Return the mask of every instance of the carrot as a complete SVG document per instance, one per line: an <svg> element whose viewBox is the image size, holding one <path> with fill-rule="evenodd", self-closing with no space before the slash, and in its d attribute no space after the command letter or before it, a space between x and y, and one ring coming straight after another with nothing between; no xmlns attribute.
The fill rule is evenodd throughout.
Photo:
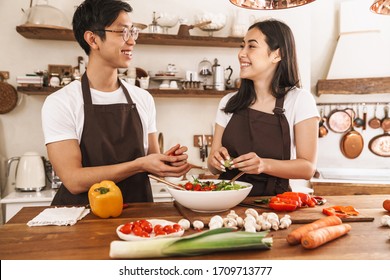
<svg viewBox="0 0 390 280"><path fill-rule="evenodd" d="M309 232L302 237L301 243L304 248L309 249L313 249L318 247L328 242L333 240L346 234L351 230L351 226L348 224L339 224L341 225L330 226L317 229Z"/></svg>
<svg viewBox="0 0 390 280"><path fill-rule="evenodd" d="M304 235L309 232L316 229L328 226L338 225L342 223L342 221L339 217L335 216L328 216L323 218L322 218L308 224L306 224L296 229L289 233L286 239L289 244L291 245L295 245L301 243L301 240Z"/></svg>

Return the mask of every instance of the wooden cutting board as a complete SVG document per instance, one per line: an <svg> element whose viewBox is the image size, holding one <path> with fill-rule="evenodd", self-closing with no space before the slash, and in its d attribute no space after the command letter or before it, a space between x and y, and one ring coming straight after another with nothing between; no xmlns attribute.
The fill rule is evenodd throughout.
<svg viewBox="0 0 390 280"><path fill-rule="evenodd" d="M245 201L246 205L242 206L238 205L230 210L221 212L209 213L195 212L189 209L174 201L174 204L180 213L182 215L192 223L196 220L199 220L203 222L206 227L211 219L214 215L219 215L224 218L232 209L238 215L243 218L245 218L245 211L249 208L255 208L260 215L264 212L274 212L278 214L279 218L282 218L286 214L290 215L293 224L305 224L313 222L326 216L322 213L322 209L327 207L331 207L331 205L318 206L314 207L301 208L295 211L291 212L276 212L270 209L264 205L253 204L253 202ZM375 218L369 213L370 209L366 209L360 210L360 215L346 218L342 218L343 222L372 222Z"/></svg>

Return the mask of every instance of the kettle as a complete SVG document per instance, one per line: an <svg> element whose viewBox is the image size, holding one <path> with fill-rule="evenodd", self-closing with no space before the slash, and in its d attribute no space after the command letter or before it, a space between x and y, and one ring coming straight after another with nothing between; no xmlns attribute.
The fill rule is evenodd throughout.
<svg viewBox="0 0 390 280"><path fill-rule="evenodd" d="M45 171L45 167L44 158L35 152L27 152L20 157L14 157L10 158L7 162L7 176L9 176L10 170L12 163L17 161L18 163L15 170L15 189L22 191L40 191L45 188L46 184Z"/></svg>
<svg viewBox="0 0 390 280"><path fill-rule="evenodd" d="M212 67L213 79L213 88L218 91L222 91L225 90L225 80L224 73L225 71L223 67L219 64L218 63L218 59L215 59Z"/></svg>

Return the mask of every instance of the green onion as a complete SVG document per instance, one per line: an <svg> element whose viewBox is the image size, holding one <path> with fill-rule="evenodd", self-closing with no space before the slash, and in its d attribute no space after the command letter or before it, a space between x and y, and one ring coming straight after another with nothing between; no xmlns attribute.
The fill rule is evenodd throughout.
<svg viewBox="0 0 390 280"><path fill-rule="evenodd" d="M222 251L258 249L259 250L270 249L272 245L272 237L265 237L270 231L265 231L253 233L242 231L236 231L231 228L219 228L189 235L185 237L165 238L137 241L112 241L110 248L110 258L130 258L134 259L147 258L153 258L177 256L181 256L198 255Z"/></svg>

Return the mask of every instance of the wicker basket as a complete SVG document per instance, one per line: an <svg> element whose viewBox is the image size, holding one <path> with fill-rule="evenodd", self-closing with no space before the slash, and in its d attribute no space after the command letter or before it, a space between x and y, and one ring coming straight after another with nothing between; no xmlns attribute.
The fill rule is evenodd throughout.
<svg viewBox="0 0 390 280"><path fill-rule="evenodd" d="M0 114L4 114L9 112L15 108L17 104L18 97L16 89L11 85L6 82L3 81L3 77L1 75L0 78Z"/></svg>

